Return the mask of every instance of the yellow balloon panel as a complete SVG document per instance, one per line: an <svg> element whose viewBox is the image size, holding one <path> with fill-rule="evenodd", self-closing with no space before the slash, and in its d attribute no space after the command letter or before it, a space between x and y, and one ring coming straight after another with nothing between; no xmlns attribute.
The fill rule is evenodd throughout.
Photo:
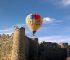
<svg viewBox="0 0 70 60"><path fill-rule="evenodd" d="M29 29L33 32L33 31L37 31L38 30L42 23L43 21L41 16L40 18L36 20L37 19L30 19L30 17L28 15L26 18L26 23Z"/></svg>

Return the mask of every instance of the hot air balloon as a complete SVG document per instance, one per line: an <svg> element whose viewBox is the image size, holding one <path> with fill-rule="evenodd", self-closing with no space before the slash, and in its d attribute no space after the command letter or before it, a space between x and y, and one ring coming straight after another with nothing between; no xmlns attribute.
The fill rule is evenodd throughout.
<svg viewBox="0 0 70 60"><path fill-rule="evenodd" d="M38 29L39 29L42 24L43 20L41 16L37 14L29 14L28 16L27 14L26 20L26 24L30 30L31 31L33 32L33 37L34 35Z"/></svg>

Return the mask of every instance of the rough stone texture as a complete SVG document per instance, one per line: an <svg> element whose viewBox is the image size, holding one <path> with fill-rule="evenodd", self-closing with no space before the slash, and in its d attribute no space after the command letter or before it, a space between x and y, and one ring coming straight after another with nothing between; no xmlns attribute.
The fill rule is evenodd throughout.
<svg viewBox="0 0 70 60"><path fill-rule="evenodd" d="M26 42L25 39L24 35L25 37L24 32L25 34L24 28L20 27L22 28L16 28L14 31L13 36L13 40L12 53L11 60L25 60L25 48L26 44L25 46Z"/></svg>
<svg viewBox="0 0 70 60"><path fill-rule="evenodd" d="M0 60L10 60L11 59L11 55L12 45L12 40L11 36L3 34L1 35L0 36Z"/></svg>
<svg viewBox="0 0 70 60"><path fill-rule="evenodd" d="M70 59L70 58L68 58L66 57L69 57L70 57L70 46L65 43L62 45L65 47L61 48L61 45L60 45L56 43L48 42L40 43L39 45L38 40L38 38L33 38L33 39L26 36L25 35L25 29L23 27L19 28L17 28L19 27L15 28L13 34L11 36L3 34L4 35L0 35L0 60L65 60L67 58L67 59L68 60ZM68 53L68 56L67 55Z"/></svg>

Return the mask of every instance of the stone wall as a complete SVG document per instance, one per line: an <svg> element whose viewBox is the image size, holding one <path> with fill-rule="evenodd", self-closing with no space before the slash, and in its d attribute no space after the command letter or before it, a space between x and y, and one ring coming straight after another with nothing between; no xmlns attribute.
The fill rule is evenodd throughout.
<svg viewBox="0 0 70 60"><path fill-rule="evenodd" d="M12 45L12 40L11 36L3 34L1 35L0 36L0 60L10 60L11 59L11 55Z"/></svg>
<svg viewBox="0 0 70 60"><path fill-rule="evenodd" d="M18 27L14 29L13 33L9 36L10 35L6 35L4 34L0 35L0 60L61 60L66 58L67 56L67 47L68 49L67 44L64 44L65 48L63 47L62 49L60 45L60 48L59 45L56 43L49 42L45 42L40 44L38 42L38 38L33 39L35 38L30 38L25 35L25 29L23 27L19 28ZM70 57L69 50L70 52L70 48L69 47L68 52L69 57Z"/></svg>

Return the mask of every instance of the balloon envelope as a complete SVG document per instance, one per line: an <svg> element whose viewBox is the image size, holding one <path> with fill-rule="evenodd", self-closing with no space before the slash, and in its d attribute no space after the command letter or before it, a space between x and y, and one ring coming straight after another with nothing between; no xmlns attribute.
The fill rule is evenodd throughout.
<svg viewBox="0 0 70 60"><path fill-rule="evenodd" d="M26 23L29 29L33 32L38 30L41 25L43 21L42 17L40 15L36 14L31 14L27 16L26 19Z"/></svg>

